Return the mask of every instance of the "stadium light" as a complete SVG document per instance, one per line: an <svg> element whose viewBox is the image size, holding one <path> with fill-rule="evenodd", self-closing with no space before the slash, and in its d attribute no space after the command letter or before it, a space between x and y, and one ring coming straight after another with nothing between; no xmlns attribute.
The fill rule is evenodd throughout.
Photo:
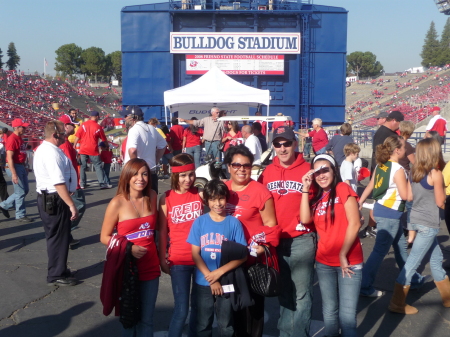
<svg viewBox="0 0 450 337"><path fill-rule="evenodd" d="M450 1L448 0L434 0L435 3L440 13L442 13L446 15L450 15Z"/></svg>

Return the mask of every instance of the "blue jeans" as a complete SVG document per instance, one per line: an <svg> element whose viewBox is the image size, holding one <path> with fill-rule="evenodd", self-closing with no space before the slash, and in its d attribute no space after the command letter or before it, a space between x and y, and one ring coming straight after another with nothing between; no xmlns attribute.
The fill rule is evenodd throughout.
<svg viewBox="0 0 450 337"><path fill-rule="evenodd" d="M406 201L405 205L406 211L402 215L400 219L401 227L406 230L408 228L407 225L408 224L410 223L410 215L412 208L413 202L411 201Z"/></svg>
<svg viewBox="0 0 450 337"><path fill-rule="evenodd" d="M91 156L83 154L79 157L81 157L81 162L82 164L80 168L80 186L85 188L86 184L86 175L88 156L95 169L95 170L100 187L101 186L107 183L105 181L104 172L102 167L102 163L99 156Z"/></svg>
<svg viewBox="0 0 450 337"><path fill-rule="evenodd" d="M193 156L195 164L195 168L198 168L200 165L201 150L201 146L199 145L195 146L186 148L186 154Z"/></svg>
<svg viewBox="0 0 450 337"><path fill-rule="evenodd" d="M7 198L7 199L0 203L0 206L6 210L10 208L15 206L16 210L15 216L17 220L26 216L25 198L29 191L28 173L24 165L14 164L15 171L18 177L18 184L13 183L14 193ZM9 168L6 168L6 172L9 177L12 178L12 174Z"/></svg>
<svg viewBox="0 0 450 337"><path fill-rule="evenodd" d="M103 169L105 177L105 183L109 185L111 184L109 176L110 173L111 163L104 163L103 165Z"/></svg>
<svg viewBox="0 0 450 337"><path fill-rule="evenodd" d="M373 284L379 268L392 245L394 249L395 260L399 269L403 269L407 259L407 244L403 234L403 230L400 224L400 219L391 219L374 216L378 229L373 250L366 262L363 269L363 274L360 294L365 295L369 295L375 291ZM423 277L415 272L412 281L413 288L420 286L423 282Z"/></svg>
<svg viewBox="0 0 450 337"><path fill-rule="evenodd" d="M361 265L357 265L358 269L354 269L351 278L347 276L343 277L341 268L330 266L316 262L316 268L322 299L322 308L325 327L325 336L335 336L352 337L357 336L356 330L357 324L357 307L362 275ZM341 335L339 335L339 327L341 330Z"/></svg>
<svg viewBox="0 0 450 337"><path fill-rule="evenodd" d="M189 300L191 303L191 312L189 326L189 337L196 337L197 303L195 281L195 266L183 265L173 265L170 270L174 300L175 304L168 334L169 337L181 337L182 335L184 324L189 312ZM192 293L191 290L191 283L192 285Z"/></svg>
<svg viewBox="0 0 450 337"><path fill-rule="evenodd" d="M437 235L439 232L439 228L433 228L422 225L415 224L411 224L413 230L417 231L413 246L407 260L396 281L398 283L405 285L410 285L412 278L427 252L431 250L430 267L434 280L438 282L444 280L446 272L442 267L443 255L438 242L437 241Z"/></svg>
<svg viewBox="0 0 450 337"><path fill-rule="evenodd" d="M155 306L159 285L159 277L149 281L140 281L141 303L141 319L138 324L133 327L129 329L122 328L122 337L142 337L153 336L153 317Z"/></svg>
<svg viewBox="0 0 450 337"><path fill-rule="evenodd" d="M281 239L277 249L281 280L281 292L279 296L280 310L280 317L278 323L278 328L280 331L280 337L294 336L298 337L305 336L309 336L313 291L314 267L316 247L316 233L308 233L292 239Z"/></svg>
<svg viewBox="0 0 450 337"><path fill-rule="evenodd" d="M315 152L316 155L322 154L326 153L326 146L321 149Z"/></svg>
<svg viewBox="0 0 450 337"><path fill-rule="evenodd" d="M220 151L218 150L218 146L220 142L221 141L215 141L211 142L209 141L205 141L205 148L206 154L211 155L215 158L216 161L220 161Z"/></svg>
<svg viewBox="0 0 450 337"><path fill-rule="evenodd" d="M309 157L311 153L312 143L310 142L308 142L304 144L303 154L304 156L308 156Z"/></svg>
<svg viewBox="0 0 450 337"><path fill-rule="evenodd" d="M212 295L210 286L203 286L195 284L197 295L197 337L212 337L212 326L215 312L219 331L219 336L224 337L231 337L234 335L233 320L233 312L230 298L226 298L222 296L216 296Z"/></svg>

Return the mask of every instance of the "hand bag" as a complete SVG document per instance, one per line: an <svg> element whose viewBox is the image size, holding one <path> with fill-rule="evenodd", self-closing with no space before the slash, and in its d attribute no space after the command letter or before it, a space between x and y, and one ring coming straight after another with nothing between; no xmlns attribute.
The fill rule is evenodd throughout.
<svg viewBox="0 0 450 337"><path fill-rule="evenodd" d="M262 296L269 297L274 297L280 295L280 288L281 280L279 272L273 267L273 264L269 266L269 261L268 256L272 261L272 256L267 246L263 245L265 251L264 254L265 254L266 264L258 262L248 268L248 274L250 282L250 286L253 292Z"/></svg>
<svg viewBox="0 0 450 337"><path fill-rule="evenodd" d="M219 143L217 147L218 151L223 152L225 145L226 144L222 142L220 143Z"/></svg>

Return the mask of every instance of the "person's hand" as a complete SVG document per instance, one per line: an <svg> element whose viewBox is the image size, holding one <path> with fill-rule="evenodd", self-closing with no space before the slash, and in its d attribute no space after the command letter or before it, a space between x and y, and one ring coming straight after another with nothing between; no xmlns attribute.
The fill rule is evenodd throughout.
<svg viewBox="0 0 450 337"><path fill-rule="evenodd" d="M302 177L302 181L303 185L302 191L306 193L306 191L309 191L312 183L313 176L314 170L310 170Z"/></svg>
<svg viewBox="0 0 450 337"><path fill-rule="evenodd" d="M264 254L265 250L263 246L261 245L255 245L251 246L253 247L258 256L262 254Z"/></svg>
<svg viewBox="0 0 450 337"><path fill-rule="evenodd" d="M350 278L351 278L351 274L355 274L353 270L351 269L352 265L349 264L346 256L339 255L341 269L342 271L342 276L345 277L346 275Z"/></svg>
<svg viewBox="0 0 450 337"><path fill-rule="evenodd" d="M164 261L160 261L160 263L161 271L165 273L166 274L170 275L170 266L166 263L165 259Z"/></svg>
<svg viewBox="0 0 450 337"><path fill-rule="evenodd" d="M178 118L179 122L185 122L185 119L181 118Z"/></svg>
<svg viewBox="0 0 450 337"><path fill-rule="evenodd" d="M363 201L362 203L360 199L358 202L360 212L362 210L363 206Z"/></svg>
<svg viewBox="0 0 450 337"><path fill-rule="evenodd" d="M210 283L210 285L217 282L223 274L219 269L217 269L205 275L205 279Z"/></svg>
<svg viewBox="0 0 450 337"><path fill-rule="evenodd" d="M408 238L407 242L410 244L412 244L414 242L416 235L416 231L414 230L409 230L408 233Z"/></svg>
<svg viewBox="0 0 450 337"><path fill-rule="evenodd" d="M219 296L223 295L223 290L221 284L218 282L214 282L216 283L210 284L210 286L212 294L213 295Z"/></svg>
<svg viewBox="0 0 450 337"><path fill-rule="evenodd" d="M147 252L147 249L144 247L136 245L133 245L132 248L132 254L135 258L139 259L144 256Z"/></svg>
<svg viewBox="0 0 450 337"><path fill-rule="evenodd" d="M73 206L69 206L69 208L71 212L71 216L70 220L73 221L78 218L79 214L78 209L74 206L76 205L71 205Z"/></svg>
<svg viewBox="0 0 450 337"><path fill-rule="evenodd" d="M16 174L12 174L12 181L14 184L18 184L19 182L18 175Z"/></svg>

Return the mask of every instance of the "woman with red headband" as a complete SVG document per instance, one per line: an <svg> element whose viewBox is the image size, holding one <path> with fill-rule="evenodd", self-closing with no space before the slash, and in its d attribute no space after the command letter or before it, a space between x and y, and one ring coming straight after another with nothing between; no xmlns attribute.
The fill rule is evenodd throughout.
<svg viewBox="0 0 450 337"><path fill-rule="evenodd" d="M168 337L181 337L185 320L189 312L189 297L191 302L191 311L189 329L189 336L196 336L196 297L194 292L195 286L191 294L191 282L194 284L195 264L192 258L191 245L186 241L194 220L203 214L202 193L193 185L196 180L194 158L188 154L179 154L172 158L170 164L172 170L171 181L171 189L165 192L160 200L159 221L159 254L161 270L171 276L175 306L168 333Z"/></svg>

